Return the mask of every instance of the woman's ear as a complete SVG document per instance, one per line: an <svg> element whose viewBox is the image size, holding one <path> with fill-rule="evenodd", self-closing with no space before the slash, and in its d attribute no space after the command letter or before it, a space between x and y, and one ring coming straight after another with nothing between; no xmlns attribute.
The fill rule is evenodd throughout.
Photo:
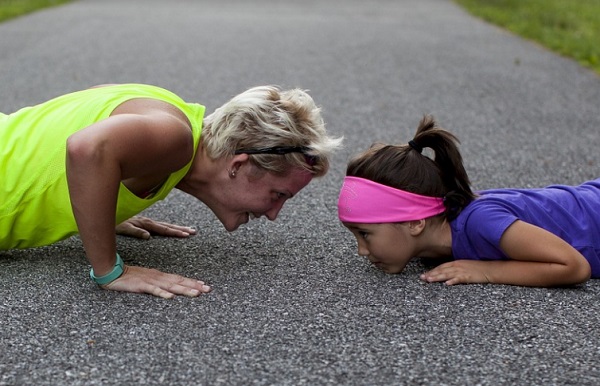
<svg viewBox="0 0 600 386"><path fill-rule="evenodd" d="M408 224L409 231L412 236L417 236L421 234L424 230L426 225L426 223L425 219L419 219L421 220L417 220L409 221Z"/></svg>
<svg viewBox="0 0 600 386"><path fill-rule="evenodd" d="M238 154L233 156L227 163L227 169L231 175L235 176L243 165L248 162L249 158L248 154L241 153L243 154Z"/></svg>

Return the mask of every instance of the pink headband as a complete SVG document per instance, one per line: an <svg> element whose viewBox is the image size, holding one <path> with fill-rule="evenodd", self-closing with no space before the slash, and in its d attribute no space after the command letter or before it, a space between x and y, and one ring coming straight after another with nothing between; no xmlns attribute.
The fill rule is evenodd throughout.
<svg viewBox="0 0 600 386"><path fill-rule="evenodd" d="M370 180L356 177L345 177L340 193L338 203L338 210L339 218L342 222L361 223L387 223L409 221L424 219L442 213L445 209L442 198L419 195L377 183Z"/></svg>

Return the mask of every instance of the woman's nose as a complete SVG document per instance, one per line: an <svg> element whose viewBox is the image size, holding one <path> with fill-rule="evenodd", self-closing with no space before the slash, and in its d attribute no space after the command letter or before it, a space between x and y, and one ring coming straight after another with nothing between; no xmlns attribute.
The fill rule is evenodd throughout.
<svg viewBox="0 0 600 386"><path fill-rule="evenodd" d="M278 214L282 208L284 201L282 200L281 202L277 202L272 208L265 212L265 216L271 221L273 221L277 218Z"/></svg>

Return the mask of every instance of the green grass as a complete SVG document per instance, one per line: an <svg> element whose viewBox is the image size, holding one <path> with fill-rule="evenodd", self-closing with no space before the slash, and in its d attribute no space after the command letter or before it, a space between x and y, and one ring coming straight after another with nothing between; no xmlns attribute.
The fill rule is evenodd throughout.
<svg viewBox="0 0 600 386"><path fill-rule="evenodd" d="M574 59L584 66L589 67L600 75L600 0L455 0L455 2L464 7L468 12L489 22L500 26L522 37L535 41L557 53Z"/></svg>
<svg viewBox="0 0 600 386"><path fill-rule="evenodd" d="M0 21L2 21L35 11L36 10L47 7L62 4L72 0L0 0Z"/></svg>

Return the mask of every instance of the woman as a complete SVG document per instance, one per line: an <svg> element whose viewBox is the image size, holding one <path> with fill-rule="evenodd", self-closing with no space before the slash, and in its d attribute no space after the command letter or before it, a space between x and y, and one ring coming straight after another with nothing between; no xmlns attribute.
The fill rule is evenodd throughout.
<svg viewBox="0 0 600 386"><path fill-rule="evenodd" d="M145 238L151 233L184 238L195 231L190 228L172 225L134 216L154 203L165 198L174 187L197 198L210 208L228 231L233 231L250 219L264 216L273 221L286 200L294 196L315 177L323 176L327 172L330 154L342 141L327 136L319 110L309 95L298 89L286 91L270 86L252 88L234 98L205 118L203 106L186 102L171 92L155 86L136 84L99 86L61 96L36 106L24 108L10 115L0 114L0 177L0 249L26 248L50 244L79 232L86 255L92 266L90 275L102 288L128 292L147 293L166 298L178 295L197 296L211 289L202 282L145 268L124 265L116 250L115 223L118 233Z"/></svg>

